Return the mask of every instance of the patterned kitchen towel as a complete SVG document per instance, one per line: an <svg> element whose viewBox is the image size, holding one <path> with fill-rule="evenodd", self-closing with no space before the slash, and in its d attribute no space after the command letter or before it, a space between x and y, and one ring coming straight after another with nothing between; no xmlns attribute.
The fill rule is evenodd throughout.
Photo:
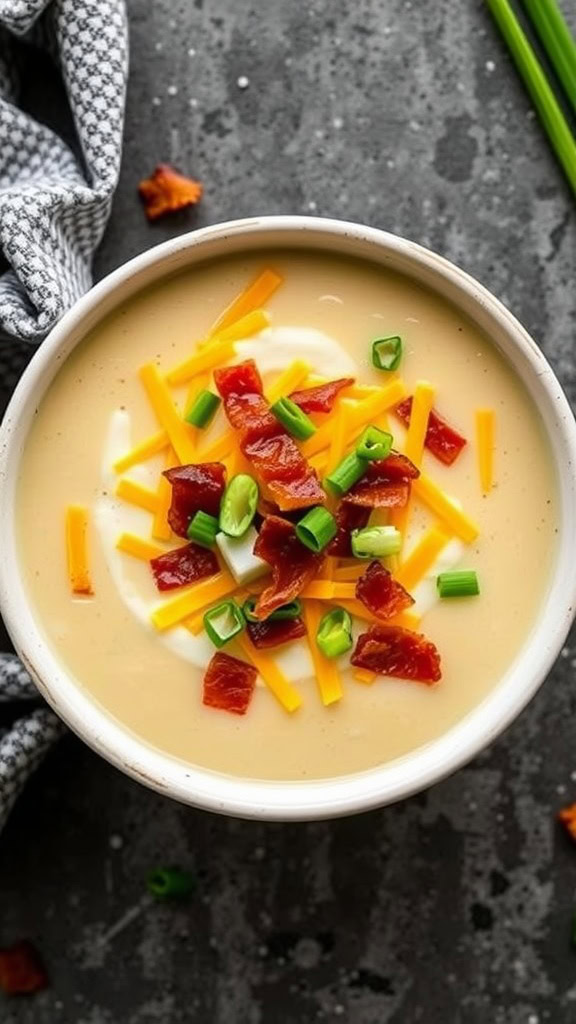
<svg viewBox="0 0 576 1024"><path fill-rule="evenodd" d="M0 259L8 268L0 277L0 346L21 342L39 343L75 300L91 286L91 259L105 227L119 173L127 70L127 26L123 0L0 0ZM25 780L64 728L55 714L44 706L33 710L0 733L0 830ZM76 130L79 157L50 129L32 118L18 106L20 87L17 68L22 65L30 75L37 69L33 57L22 61L22 42L45 48L59 66ZM40 700L31 678L14 655L0 653L0 701Z"/></svg>
<svg viewBox="0 0 576 1024"><path fill-rule="evenodd" d="M127 65L127 31L123 0L0 0L0 252L10 267L0 278L0 330L22 341L38 343L70 307L91 285L91 261L106 224L120 166ZM16 71L16 36L45 46L59 62L77 134L82 164L58 136L18 107L19 87ZM34 73L34 60L26 62L30 73Z"/></svg>

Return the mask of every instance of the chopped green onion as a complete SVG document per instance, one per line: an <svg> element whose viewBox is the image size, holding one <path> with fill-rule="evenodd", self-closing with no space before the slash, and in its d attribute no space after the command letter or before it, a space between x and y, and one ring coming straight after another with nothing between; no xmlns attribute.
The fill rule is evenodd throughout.
<svg viewBox="0 0 576 1024"><path fill-rule="evenodd" d="M367 460L360 458L355 451L344 458L341 462L324 480L326 486L335 494L339 496L347 492L361 477L365 472L367 468Z"/></svg>
<svg viewBox="0 0 576 1024"><path fill-rule="evenodd" d="M185 418L188 423L199 428L204 428L210 423L216 412L221 402L220 397L208 390L202 390L198 394Z"/></svg>
<svg viewBox="0 0 576 1024"><path fill-rule="evenodd" d="M183 898L189 896L195 887L195 880L192 874L177 868L162 868L154 871L148 876L147 887L151 894L160 899Z"/></svg>
<svg viewBox="0 0 576 1024"><path fill-rule="evenodd" d="M440 598L446 598L475 596L480 593L478 580L476 572L472 570L462 570L440 573L437 578L437 586Z"/></svg>
<svg viewBox="0 0 576 1024"><path fill-rule="evenodd" d="M386 371L393 371L397 369L402 358L403 344L400 336L393 336L389 337L375 339L372 343L372 361L374 366L378 369Z"/></svg>
<svg viewBox="0 0 576 1024"><path fill-rule="evenodd" d="M564 87L567 95L576 111L576 43L558 5L555 0L524 0L524 5L535 26L552 65Z"/></svg>
<svg viewBox="0 0 576 1024"><path fill-rule="evenodd" d="M283 620L289 620L297 618L302 614L302 608L301 603L297 598L292 601L279 607L268 616L266 621ZM256 622L261 621L253 613L258 599L254 597L248 597L241 608L244 616L248 622Z"/></svg>
<svg viewBox="0 0 576 1024"><path fill-rule="evenodd" d="M336 521L330 512L320 505L309 510L303 518L296 524L295 529L296 534L301 543L316 553L321 552L335 536L338 529Z"/></svg>
<svg viewBox="0 0 576 1024"><path fill-rule="evenodd" d="M213 546L219 529L219 524L218 519L201 511L197 511L187 527L187 535L188 539L202 546L209 548Z"/></svg>
<svg viewBox="0 0 576 1024"><path fill-rule="evenodd" d="M293 402L289 398L283 397L270 406L270 410L278 420L292 436L299 440L305 440L311 437L315 433L317 429L311 419Z"/></svg>
<svg viewBox="0 0 576 1024"><path fill-rule="evenodd" d="M220 529L227 535L233 537L240 537L244 535L252 523L257 507L259 496L259 490L256 481L250 476L246 474L238 474L231 479L226 488L221 503L219 521Z"/></svg>
<svg viewBox="0 0 576 1024"><path fill-rule="evenodd" d="M393 441L393 437L390 433L372 425L364 430L356 447L356 454L361 458L371 460L382 460L387 458L390 453Z"/></svg>
<svg viewBox="0 0 576 1024"><path fill-rule="evenodd" d="M353 646L352 631L352 622L350 614L339 606L323 616L319 624L316 639L317 645L326 658L335 658L347 652Z"/></svg>
<svg viewBox="0 0 576 1024"><path fill-rule="evenodd" d="M402 535L396 527L384 525L380 526L375 525L360 529L356 529L351 532L351 545L353 554L357 558L379 558L397 554L402 548Z"/></svg>
<svg viewBox="0 0 576 1024"><path fill-rule="evenodd" d="M245 625L244 617L241 608L232 600L227 600L208 610L203 617L205 629L211 641L217 648L221 648L230 640L244 629Z"/></svg>

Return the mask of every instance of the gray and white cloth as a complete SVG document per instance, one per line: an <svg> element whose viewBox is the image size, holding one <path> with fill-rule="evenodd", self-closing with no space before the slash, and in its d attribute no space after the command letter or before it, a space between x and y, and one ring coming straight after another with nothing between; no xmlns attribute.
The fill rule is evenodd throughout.
<svg viewBox="0 0 576 1024"><path fill-rule="evenodd" d="M14 344L39 343L67 310L90 286L92 257L104 231L119 173L127 74L127 26L123 0L0 0L0 263L0 377L10 362ZM0 829L25 779L63 729L59 721L44 705L23 716L0 735ZM17 73L20 63L34 74L34 58L21 62L21 44L44 48L58 66L69 102L77 139L77 155L48 127L31 117L19 104L22 84ZM40 698L30 678L14 655L0 654L0 702Z"/></svg>

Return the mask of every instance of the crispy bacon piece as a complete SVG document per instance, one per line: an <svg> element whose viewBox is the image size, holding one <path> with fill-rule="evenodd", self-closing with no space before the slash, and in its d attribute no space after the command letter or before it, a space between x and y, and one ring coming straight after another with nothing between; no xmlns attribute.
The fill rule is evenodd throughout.
<svg viewBox="0 0 576 1024"><path fill-rule="evenodd" d="M150 565L158 591L168 591L200 580L218 573L219 567L215 554L206 548L194 543L190 543L165 553L151 560Z"/></svg>
<svg viewBox="0 0 576 1024"><path fill-rule="evenodd" d="M172 486L172 499L167 518L172 529L178 536L186 537L188 525L198 510L217 517L219 513L220 503L225 486L225 466L217 461L216 463L191 464L172 468L164 471L164 475Z"/></svg>
<svg viewBox="0 0 576 1024"><path fill-rule="evenodd" d="M430 685L441 679L440 657L435 645L424 636L397 626L376 624L358 637L356 647L351 657L351 664L385 676L417 681Z"/></svg>
<svg viewBox="0 0 576 1024"><path fill-rule="evenodd" d="M438 460L447 465L451 466L467 443L466 439L453 428L440 416L436 410L432 408L429 417L425 441L425 445ZM408 396L394 410L395 414L405 426L409 426L412 406L412 397Z"/></svg>
<svg viewBox="0 0 576 1024"><path fill-rule="evenodd" d="M214 375L215 384L224 402L225 411L232 426L241 431L240 446L243 453L252 464L269 497L282 510L306 507L325 502L325 496L316 475L300 452L294 440L269 410L268 404L263 395L262 381L253 360L248 360L240 364L215 370Z"/></svg>
<svg viewBox="0 0 576 1024"><path fill-rule="evenodd" d="M38 951L30 941L22 940L9 947L0 950L0 990L7 995L21 995L34 993L47 987L49 983L47 974Z"/></svg>
<svg viewBox="0 0 576 1024"><path fill-rule="evenodd" d="M572 803L559 811L557 816L559 821L563 824L567 832L574 841L576 841L576 803Z"/></svg>
<svg viewBox="0 0 576 1024"><path fill-rule="evenodd" d="M370 508L382 507L393 508L403 507L409 499L411 480L419 477L419 471L406 456L393 452L387 459L371 461L364 475L343 498L344 503L358 505Z"/></svg>
<svg viewBox="0 0 576 1024"><path fill-rule="evenodd" d="M297 617L293 619L279 620L267 620L256 623L247 622L247 631L253 645L257 648L269 648L276 647L306 635L306 627L301 617Z"/></svg>
<svg viewBox="0 0 576 1024"><path fill-rule="evenodd" d="M167 214L197 203L203 195L203 187L201 183L181 174L168 164L159 164L149 178L141 181L138 187L138 191L144 205L146 214L149 220L154 220Z"/></svg>
<svg viewBox="0 0 576 1024"><path fill-rule="evenodd" d="M414 600L404 588L378 560L373 560L356 582L356 597L377 617L383 620L393 617L414 604Z"/></svg>
<svg viewBox="0 0 576 1024"><path fill-rule="evenodd" d="M313 412L326 413L331 412L335 401L340 391L354 384L354 378L342 378L333 381L329 381L324 384L293 392L289 397L306 414Z"/></svg>
<svg viewBox="0 0 576 1024"><path fill-rule="evenodd" d="M328 548L328 554L334 556L345 558L352 557L351 542L351 530L364 528L368 523L370 516L370 509L362 506L340 502L335 512L335 518L338 527L338 531Z"/></svg>
<svg viewBox="0 0 576 1024"><path fill-rule="evenodd" d="M224 710L237 715L244 715L248 708L254 689L257 676L257 669L245 662L221 652L217 652L212 658L205 673L203 684L203 704L216 709Z"/></svg>
<svg viewBox="0 0 576 1024"><path fill-rule="evenodd" d="M275 609L297 597L311 579L316 576L324 558L323 554L316 554L301 544L296 535L293 524L277 516L267 516L264 521L254 547L254 554L266 561L272 568L272 582L260 595L253 614L260 620L266 619Z"/></svg>

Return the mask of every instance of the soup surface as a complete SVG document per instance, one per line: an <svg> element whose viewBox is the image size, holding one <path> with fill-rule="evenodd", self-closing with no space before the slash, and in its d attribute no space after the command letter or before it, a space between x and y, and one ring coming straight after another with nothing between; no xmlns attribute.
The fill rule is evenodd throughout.
<svg viewBox="0 0 576 1024"><path fill-rule="evenodd" d="M37 413L23 458L17 510L21 566L31 601L50 645L92 698L146 742L194 765L239 776L281 780L329 777L367 769L400 756L440 736L479 703L509 667L535 621L548 584L556 534L557 498L548 449L535 405L491 344L458 310L412 281L373 265L306 251L277 251L205 263L146 290L120 306L85 338L60 370ZM116 549L117 537L126 530L150 541L152 514L115 495L120 477L111 464L134 445L160 429L138 375L140 365L154 361L165 372L189 356L225 307L267 265L277 269L285 281L264 306L272 318L270 328L236 345L236 358L254 358L267 385L296 358L307 361L311 373L326 378L352 376L365 385L387 385L393 376L371 366L371 340L378 336L402 335L405 353L399 370L409 395L420 378L430 380L436 389L435 407L469 442L452 466L444 466L426 449L421 468L477 522L480 536L468 546L455 537L414 590L421 631L439 648L443 677L436 686L379 676L371 686L357 681L346 656L340 662L343 698L327 708L321 704L306 640L267 652L300 692L303 706L288 715L259 678L248 712L242 717L202 706L202 677L215 650L204 632L194 635L181 625L160 634L150 622L150 611L174 595L157 593L148 564ZM65 509L75 502L89 508L89 556L94 595L88 598L72 597L66 569ZM479 482L474 412L483 405L495 411L494 487L484 496ZM481 596L457 600L437 600L435 577L443 569L476 569ZM401 559L405 558L436 517L415 496ZM124 477L155 491L166 460L163 453L127 470ZM222 408L198 443L199 453L228 428ZM402 450L405 433L395 415L387 416L396 447ZM186 388L173 391L177 402L185 401ZM225 651L243 657L233 642Z"/></svg>

